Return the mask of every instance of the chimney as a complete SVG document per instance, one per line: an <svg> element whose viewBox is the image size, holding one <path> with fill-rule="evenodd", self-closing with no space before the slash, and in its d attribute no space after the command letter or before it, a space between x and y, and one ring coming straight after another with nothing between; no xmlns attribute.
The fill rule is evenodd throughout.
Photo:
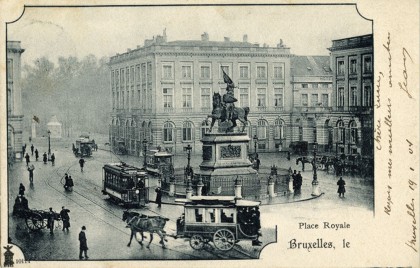
<svg viewBox="0 0 420 268"><path fill-rule="evenodd" d="M204 32L201 36L201 41L209 41L209 36L207 32Z"/></svg>
<svg viewBox="0 0 420 268"><path fill-rule="evenodd" d="M224 37L224 41L226 42L230 42L230 38L228 37Z"/></svg>
<svg viewBox="0 0 420 268"><path fill-rule="evenodd" d="M243 36L243 42L246 43L248 42L248 36L249 35L245 34Z"/></svg>
<svg viewBox="0 0 420 268"><path fill-rule="evenodd" d="M283 41L284 40L280 39L278 45L277 43L277 48L283 48L284 46Z"/></svg>

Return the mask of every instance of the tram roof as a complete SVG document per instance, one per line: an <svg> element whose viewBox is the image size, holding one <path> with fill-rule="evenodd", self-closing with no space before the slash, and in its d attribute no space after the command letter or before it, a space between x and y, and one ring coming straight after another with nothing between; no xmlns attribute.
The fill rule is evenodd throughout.
<svg viewBox="0 0 420 268"><path fill-rule="evenodd" d="M261 202L259 201L254 201L239 199L237 199L233 196L194 196L189 199L177 199L174 201L181 203L185 203L185 205L207 205L211 206L230 205L241 206L250 207L254 207L259 206Z"/></svg>
<svg viewBox="0 0 420 268"><path fill-rule="evenodd" d="M105 167L106 167L122 172L129 174L137 174L141 175L142 174L147 175L147 171L144 170L144 169L129 165L123 162L118 162L116 163L111 163L105 164L104 168Z"/></svg>
<svg viewBox="0 0 420 268"><path fill-rule="evenodd" d="M169 152L156 149L151 149L150 151L149 149L149 154L151 154L158 157L169 157L173 156L173 154Z"/></svg>

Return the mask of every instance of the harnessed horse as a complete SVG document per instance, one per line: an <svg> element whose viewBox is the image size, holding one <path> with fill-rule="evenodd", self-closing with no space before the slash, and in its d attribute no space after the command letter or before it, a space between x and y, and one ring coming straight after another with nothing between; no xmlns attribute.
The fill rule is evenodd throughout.
<svg viewBox="0 0 420 268"><path fill-rule="evenodd" d="M122 220L127 222L131 230L131 234L129 243L127 244L128 248L131 244L131 242L133 237L137 232L141 232L142 240L137 242L141 245L143 245L144 236L144 232L150 232L150 239L149 244L145 247L149 248L151 243L153 239L153 233L157 233L161 239L160 243L164 249L165 247L164 241L167 241L165 237L166 233L163 229L164 229L166 222L170 219L159 216L150 216L144 215L134 212L124 211L123 215Z"/></svg>
<svg viewBox="0 0 420 268"><path fill-rule="evenodd" d="M212 114L207 117L212 117L212 120L209 132L211 132L214 125L215 121L219 119L223 122L227 120L231 120L232 124L231 126L227 128L226 132L231 132L237 125L235 120L239 120L243 125L243 127L241 131L244 132L247 121L248 121L247 116L249 112L249 107L242 108L238 107L234 107L232 111L232 114L230 119L227 118L227 113L226 108L222 100L220 93L214 93L213 98L213 107Z"/></svg>

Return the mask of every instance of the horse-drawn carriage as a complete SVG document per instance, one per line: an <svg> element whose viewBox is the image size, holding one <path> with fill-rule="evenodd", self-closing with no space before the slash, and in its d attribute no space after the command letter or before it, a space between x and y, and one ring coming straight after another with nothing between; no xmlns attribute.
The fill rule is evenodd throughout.
<svg viewBox="0 0 420 268"><path fill-rule="evenodd" d="M13 214L16 216L24 219L27 226L31 231L35 231L47 228L49 227L48 224L51 219L60 223L61 218L60 214L52 211L44 210L40 210L30 209L24 205L20 205L16 200L14 207ZM60 224L56 224L56 228L61 228Z"/></svg>
<svg viewBox="0 0 420 268"><path fill-rule="evenodd" d="M176 201L184 203L184 213L177 221L177 237L184 237L189 239L190 246L194 249L199 250L203 248L206 243L212 242L217 249L223 251L227 251L233 248L235 244L241 240L251 240L253 245L260 245L258 238L260 235L260 217L259 208L260 202L236 199L234 196L195 196L190 199L177 199Z"/></svg>

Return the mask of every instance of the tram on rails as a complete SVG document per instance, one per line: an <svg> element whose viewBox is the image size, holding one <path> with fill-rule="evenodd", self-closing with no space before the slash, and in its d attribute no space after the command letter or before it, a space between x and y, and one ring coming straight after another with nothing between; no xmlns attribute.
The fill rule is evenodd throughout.
<svg viewBox="0 0 420 268"><path fill-rule="evenodd" d="M73 153L78 157L88 157L92 155L92 152L96 145L94 141L90 139L88 135L81 135L76 141L76 145L73 144Z"/></svg>
<svg viewBox="0 0 420 268"><path fill-rule="evenodd" d="M202 249L206 243L212 242L216 248L222 251L227 251L232 249L236 243L242 240L251 240L253 246L260 246L261 242L258 239L261 234L260 214L259 209L260 202L238 199L233 196L194 196L189 199L178 199L175 201L184 203L184 212L182 216L177 219L177 233L176 237L184 237L189 239L191 247L196 250Z"/></svg>
<svg viewBox="0 0 420 268"><path fill-rule="evenodd" d="M160 147L156 149L150 149L146 154L146 170L153 175L159 176L165 181L174 176L174 172L173 159L174 155L171 153Z"/></svg>
<svg viewBox="0 0 420 268"><path fill-rule="evenodd" d="M147 172L143 169L129 165L123 162L115 163L106 164L103 168L103 186L102 193L109 196L111 200L118 204L122 204L126 207L133 207L131 206L140 207L146 205L149 201L149 181Z"/></svg>

